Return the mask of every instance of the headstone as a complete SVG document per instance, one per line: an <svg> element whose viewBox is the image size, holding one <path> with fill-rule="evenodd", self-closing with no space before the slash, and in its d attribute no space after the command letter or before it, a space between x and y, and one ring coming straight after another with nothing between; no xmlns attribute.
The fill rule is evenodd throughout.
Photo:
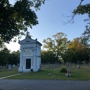
<svg viewBox="0 0 90 90"><path fill-rule="evenodd" d="M76 67L80 69L80 65L76 65L78 66Z"/></svg>
<svg viewBox="0 0 90 90"><path fill-rule="evenodd" d="M6 67L7 70L8 68L8 64L7 63L5 67Z"/></svg>
<svg viewBox="0 0 90 90"><path fill-rule="evenodd" d="M90 63L89 61L89 65L90 67Z"/></svg>
<svg viewBox="0 0 90 90"><path fill-rule="evenodd" d="M51 73L49 73L48 76L51 76Z"/></svg>
<svg viewBox="0 0 90 90"><path fill-rule="evenodd" d="M11 65L9 63L8 68L8 70L11 70Z"/></svg>
<svg viewBox="0 0 90 90"><path fill-rule="evenodd" d="M15 68L16 67L14 63L12 66L12 68Z"/></svg>
<svg viewBox="0 0 90 90"><path fill-rule="evenodd" d="M0 64L0 69L2 69L2 66Z"/></svg>
<svg viewBox="0 0 90 90"><path fill-rule="evenodd" d="M59 67L59 63L57 63L56 65L57 69Z"/></svg>

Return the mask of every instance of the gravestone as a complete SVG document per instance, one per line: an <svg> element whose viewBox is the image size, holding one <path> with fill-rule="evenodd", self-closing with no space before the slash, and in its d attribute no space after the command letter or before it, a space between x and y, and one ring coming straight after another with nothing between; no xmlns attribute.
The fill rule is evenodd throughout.
<svg viewBox="0 0 90 90"><path fill-rule="evenodd" d="M58 68L59 67L59 63L56 63L56 67Z"/></svg>
<svg viewBox="0 0 90 90"><path fill-rule="evenodd" d="M48 73L48 76L51 76L51 73Z"/></svg>
<svg viewBox="0 0 90 90"><path fill-rule="evenodd" d="M16 67L14 63L12 66L12 68L15 68Z"/></svg>
<svg viewBox="0 0 90 90"><path fill-rule="evenodd" d="M8 68L8 70L11 70L11 65L9 63Z"/></svg>
<svg viewBox="0 0 90 90"><path fill-rule="evenodd" d="M76 65L78 66L76 67L80 69L80 65Z"/></svg>
<svg viewBox="0 0 90 90"><path fill-rule="evenodd" d="M2 69L2 66L0 64L0 69Z"/></svg>
<svg viewBox="0 0 90 90"><path fill-rule="evenodd" d="M90 67L90 63L89 61L89 65Z"/></svg>
<svg viewBox="0 0 90 90"><path fill-rule="evenodd" d="M8 69L8 64L5 65L6 69Z"/></svg>

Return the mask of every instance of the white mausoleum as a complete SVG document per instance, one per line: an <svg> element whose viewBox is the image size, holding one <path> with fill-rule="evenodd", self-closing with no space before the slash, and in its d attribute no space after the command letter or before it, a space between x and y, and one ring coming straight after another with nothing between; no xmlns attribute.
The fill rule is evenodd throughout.
<svg viewBox="0 0 90 90"><path fill-rule="evenodd" d="M34 39L30 39L32 38L27 35L25 39L21 41L19 41L20 47L20 65L18 71L19 72L28 72L32 71L36 72L40 70L41 62L41 46L42 44L41 43L36 40L38 39L32 40Z"/></svg>

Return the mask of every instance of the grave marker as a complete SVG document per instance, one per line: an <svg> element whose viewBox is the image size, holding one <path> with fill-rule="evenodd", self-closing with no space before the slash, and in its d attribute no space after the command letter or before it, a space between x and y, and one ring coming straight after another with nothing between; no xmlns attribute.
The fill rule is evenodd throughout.
<svg viewBox="0 0 90 90"><path fill-rule="evenodd" d="M8 70L11 70L11 65L9 63L8 68Z"/></svg>

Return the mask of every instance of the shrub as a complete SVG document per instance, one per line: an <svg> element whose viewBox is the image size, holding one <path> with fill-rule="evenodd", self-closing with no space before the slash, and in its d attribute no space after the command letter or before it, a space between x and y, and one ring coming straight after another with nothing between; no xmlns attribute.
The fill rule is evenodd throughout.
<svg viewBox="0 0 90 90"><path fill-rule="evenodd" d="M66 68L62 68L60 71L60 72L65 73L67 72L67 69Z"/></svg>

